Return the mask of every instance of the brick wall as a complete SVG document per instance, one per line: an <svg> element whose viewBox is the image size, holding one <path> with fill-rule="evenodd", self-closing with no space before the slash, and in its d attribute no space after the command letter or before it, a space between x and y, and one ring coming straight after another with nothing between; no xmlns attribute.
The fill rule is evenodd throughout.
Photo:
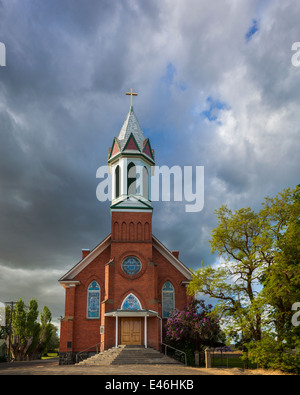
<svg viewBox="0 0 300 395"><path fill-rule="evenodd" d="M181 309L188 303L189 299L186 294L186 288L180 283L187 279L163 256L152 246L152 240L147 233L152 231L151 219L152 213L128 213L112 212L112 239L110 245L76 276L75 280L81 281L79 286L66 288L66 301L65 316L61 324L61 342L60 351L77 353L104 340L104 349L110 348L115 345L115 318L103 316L107 312L120 309L123 301L128 294L132 293L140 300L143 309L156 311L161 318L162 312L162 288L165 282L169 281L173 284L175 291L175 307ZM101 288L101 310L99 319L87 319L87 290L89 285L93 280L97 281ZM160 319L152 317L148 319L148 345L159 350L160 338ZM140 272L133 276L126 275L121 267L122 262L125 257L132 255L138 257L142 264ZM105 335L100 335L100 325L105 327ZM144 337L144 320L142 320L142 334ZM68 342L72 342L68 349Z"/></svg>

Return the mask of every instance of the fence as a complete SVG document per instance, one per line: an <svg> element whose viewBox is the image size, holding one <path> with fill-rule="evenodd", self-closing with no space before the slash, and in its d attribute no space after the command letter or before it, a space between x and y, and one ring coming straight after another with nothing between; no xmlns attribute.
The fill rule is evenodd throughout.
<svg viewBox="0 0 300 395"><path fill-rule="evenodd" d="M234 367L246 369L247 367L247 363L240 358L244 355L240 352L230 352L216 351L213 349L206 349L205 351L205 355L206 367L208 368L213 367L211 368L223 367L228 368L232 368Z"/></svg>
<svg viewBox="0 0 300 395"><path fill-rule="evenodd" d="M165 355L167 355L167 348L171 349L182 356L184 359L184 363L186 367L187 365L187 356L185 352L181 350L175 348L171 346L164 343L161 343L161 345L165 347ZM171 356L174 357L174 355Z"/></svg>

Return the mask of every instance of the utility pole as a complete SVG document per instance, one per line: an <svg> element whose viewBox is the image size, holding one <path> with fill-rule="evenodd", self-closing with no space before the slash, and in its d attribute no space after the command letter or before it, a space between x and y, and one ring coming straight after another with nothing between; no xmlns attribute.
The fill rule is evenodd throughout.
<svg viewBox="0 0 300 395"><path fill-rule="evenodd" d="M11 341L12 325L12 315L14 304L16 304L17 303L12 301L10 302L5 302L6 305L10 305L10 316L9 333L9 343L8 358L8 362L11 362Z"/></svg>

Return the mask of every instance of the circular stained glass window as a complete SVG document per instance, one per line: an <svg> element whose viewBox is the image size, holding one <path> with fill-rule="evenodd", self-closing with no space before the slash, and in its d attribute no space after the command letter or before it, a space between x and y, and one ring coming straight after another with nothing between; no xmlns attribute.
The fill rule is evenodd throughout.
<svg viewBox="0 0 300 395"><path fill-rule="evenodd" d="M134 275L140 272L142 266L141 263L138 258L134 257L128 257L124 259L122 263L122 268L125 273L129 275Z"/></svg>

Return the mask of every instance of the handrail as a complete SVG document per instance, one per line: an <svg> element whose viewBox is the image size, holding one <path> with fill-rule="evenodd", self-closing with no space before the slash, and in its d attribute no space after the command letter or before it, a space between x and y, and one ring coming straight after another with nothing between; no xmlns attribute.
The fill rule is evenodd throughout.
<svg viewBox="0 0 300 395"><path fill-rule="evenodd" d="M101 344L105 342L103 341L101 342L100 342L85 349L81 351L76 354L76 363L78 363L79 357L79 356L92 348L96 347L96 351L97 355L100 351L98 353L98 346L100 345L99 349L101 350ZM82 357L81 360L83 360Z"/></svg>
<svg viewBox="0 0 300 395"><path fill-rule="evenodd" d="M163 343L160 344L165 346L165 355L167 355L167 347L168 347L180 353L184 354L185 358L185 366L187 366L187 357L185 352L175 348L167 344Z"/></svg>

